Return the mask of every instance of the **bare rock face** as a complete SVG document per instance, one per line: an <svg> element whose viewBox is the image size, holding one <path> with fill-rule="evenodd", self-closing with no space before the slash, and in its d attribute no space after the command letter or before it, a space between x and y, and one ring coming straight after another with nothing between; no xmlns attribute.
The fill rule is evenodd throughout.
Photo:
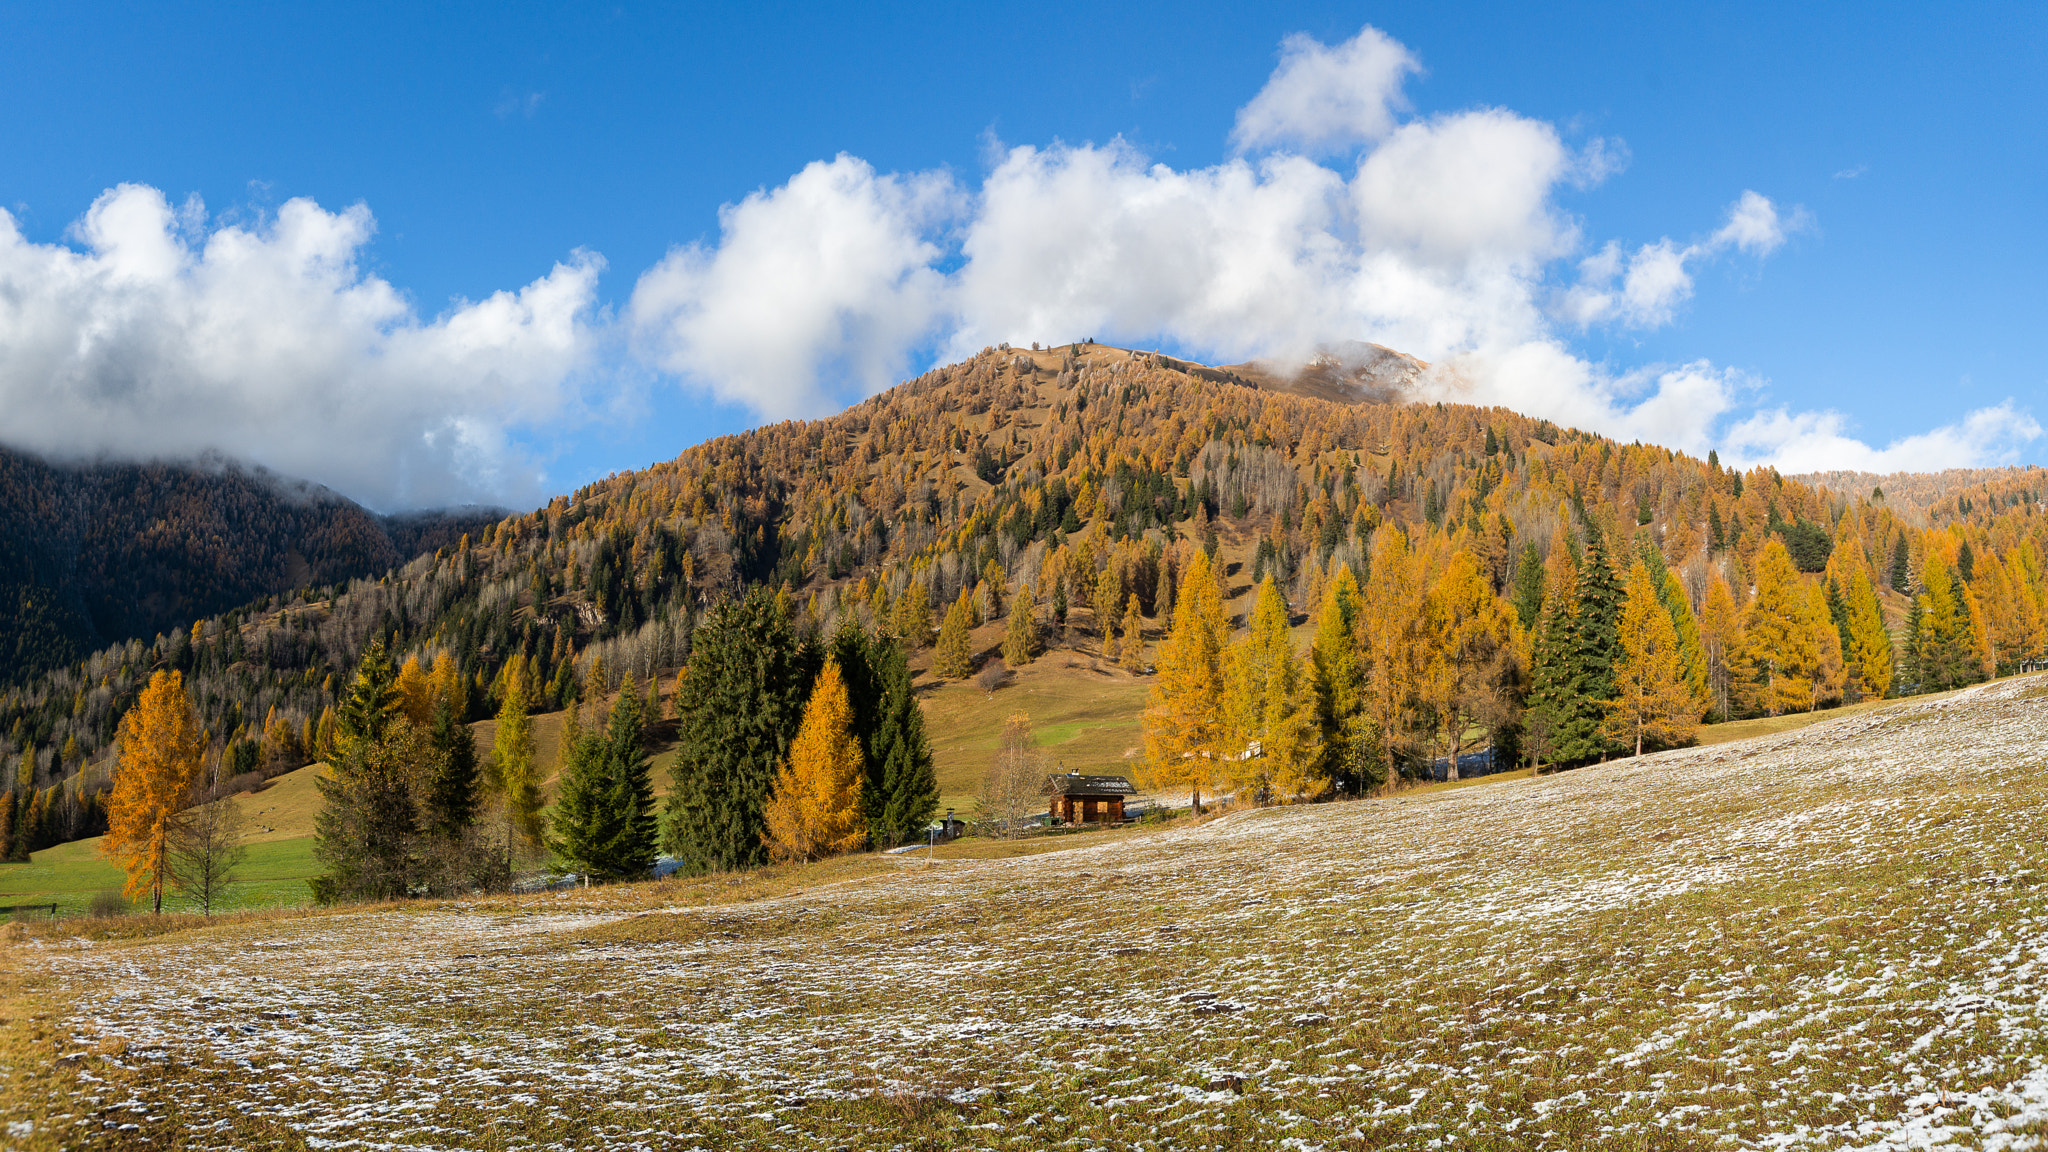
<svg viewBox="0 0 2048 1152"><path fill-rule="evenodd" d="M1350 404L1376 404L1399 403L1409 400L1430 365L1414 357L1377 344L1349 341L1321 347L1306 363L1292 364L1274 360L1252 361L1224 369L1259 388Z"/></svg>

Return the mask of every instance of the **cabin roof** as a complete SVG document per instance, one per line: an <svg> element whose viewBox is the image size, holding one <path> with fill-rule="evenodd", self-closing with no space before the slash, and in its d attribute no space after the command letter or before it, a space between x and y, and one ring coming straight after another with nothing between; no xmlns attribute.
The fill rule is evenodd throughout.
<svg viewBox="0 0 2048 1152"><path fill-rule="evenodd" d="M1055 796L1094 797L1130 797L1136 795L1136 791L1130 780L1122 776L1064 773L1048 776L1048 793Z"/></svg>

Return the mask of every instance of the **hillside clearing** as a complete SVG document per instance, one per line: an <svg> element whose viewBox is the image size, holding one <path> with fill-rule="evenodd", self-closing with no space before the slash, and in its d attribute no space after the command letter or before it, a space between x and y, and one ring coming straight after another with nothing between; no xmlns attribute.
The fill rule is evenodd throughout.
<svg viewBox="0 0 2048 1152"><path fill-rule="evenodd" d="M233 923L143 940L34 939L13 949L42 1041L9 1043L7 1119L23 1144L273 1147L346 1140L384 1147L1438 1147L2016 1147L2048 1134L2048 847L2048 716L2033 679L1997 683L1764 739L1385 801L1241 812L1195 827L1076 840L1072 850L926 865L861 857L798 873Z"/></svg>

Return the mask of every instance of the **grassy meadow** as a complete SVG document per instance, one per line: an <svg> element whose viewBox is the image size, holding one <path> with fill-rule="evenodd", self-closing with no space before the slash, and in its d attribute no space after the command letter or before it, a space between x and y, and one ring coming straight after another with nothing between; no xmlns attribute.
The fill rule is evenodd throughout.
<svg viewBox="0 0 2048 1152"><path fill-rule="evenodd" d="M968 814L1006 718L1017 712L1029 713L1042 746L1057 763L1077 771L1129 774L1136 765L1124 754L1138 745L1141 710L1149 680L1132 676L1080 653L1061 649L1022 669L991 697L969 682L919 681L944 806ZM321 802L315 780L322 766L312 765L273 779L259 792L243 794L230 801L243 811L249 854L230 891L227 907L237 910L302 906L311 900L306 881L320 871L312 855L314 819ZM0 906L56 902L60 916L81 913L96 893L120 889L124 879L116 865L100 856L98 837L39 850L27 863L0 863ZM566 713L536 714L533 727L542 792L552 803L560 782L561 749ZM658 740L652 758L655 795L666 796L674 754L672 737ZM495 736L495 720L472 725L481 755L488 755ZM179 893L167 897L167 907L186 908L190 902Z"/></svg>
<svg viewBox="0 0 2048 1152"><path fill-rule="evenodd" d="M1350 803L1230 812L1208 820L1006 843L964 841L925 859L863 855L805 867L527 896L151 923L144 918L8 928L0 1007L17 1024L0 1043L0 1116L19 1147L707 1148L1616 1149L2030 1147L2048 1135L2048 689L2035 677L1850 713L1794 730L1540 777L1497 777Z"/></svg>

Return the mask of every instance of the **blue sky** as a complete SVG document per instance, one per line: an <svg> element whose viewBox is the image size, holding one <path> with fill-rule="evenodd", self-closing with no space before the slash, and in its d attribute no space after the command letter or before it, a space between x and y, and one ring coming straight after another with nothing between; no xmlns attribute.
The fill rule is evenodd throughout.
<svg viewBox="0 0 2048 1152"><path fill-rule="evenodd" d="M1318 339L1383 338L1453 367L1467 395L1744 460L1910 467L2048 460L2036 420L2048 368L2044 16L2031 6L1331 5L1119 6L462 7L4 6L0 15L0 198L17 234L0 254L0 287L50 297L0 317L0 440L57 454L173 455L211 447L322 480L385 508L477 496L521 503L771 417L820 413L987 340L1096 336L1220 359L1289 354ZM1154 252L1215 247L1224 296L1237 250L1216 228L1273 200L1277 222L1350 247L1335 267L1257 264L1258 300L1183 299L1124 285ZM1455 148L1483 184L1548 164L1522 204L1490 204L1501 226L1474 231L1370 194L1359 166L1373 156L1408 188L1399 160ZM1120 219L1074 243L1113 248L1115 269L1075 269L1028 245L1072 212ZM1386 100L1319 143L1308 138L1332 93L1308 81L1349 67ZM1239 117L1284 72L1289 35L1302 72L1260 134ZM871 236L826 261L844 274L811 285L806 237ZM1769 205L1764 232L1728 230L1745 192ZM1336 201L1366 206L1309 227L1299 214ZM720 209L758 193L754 214L721 225ZM1407 283L1447 294L1443 305L1416 305Z"/></svg>

